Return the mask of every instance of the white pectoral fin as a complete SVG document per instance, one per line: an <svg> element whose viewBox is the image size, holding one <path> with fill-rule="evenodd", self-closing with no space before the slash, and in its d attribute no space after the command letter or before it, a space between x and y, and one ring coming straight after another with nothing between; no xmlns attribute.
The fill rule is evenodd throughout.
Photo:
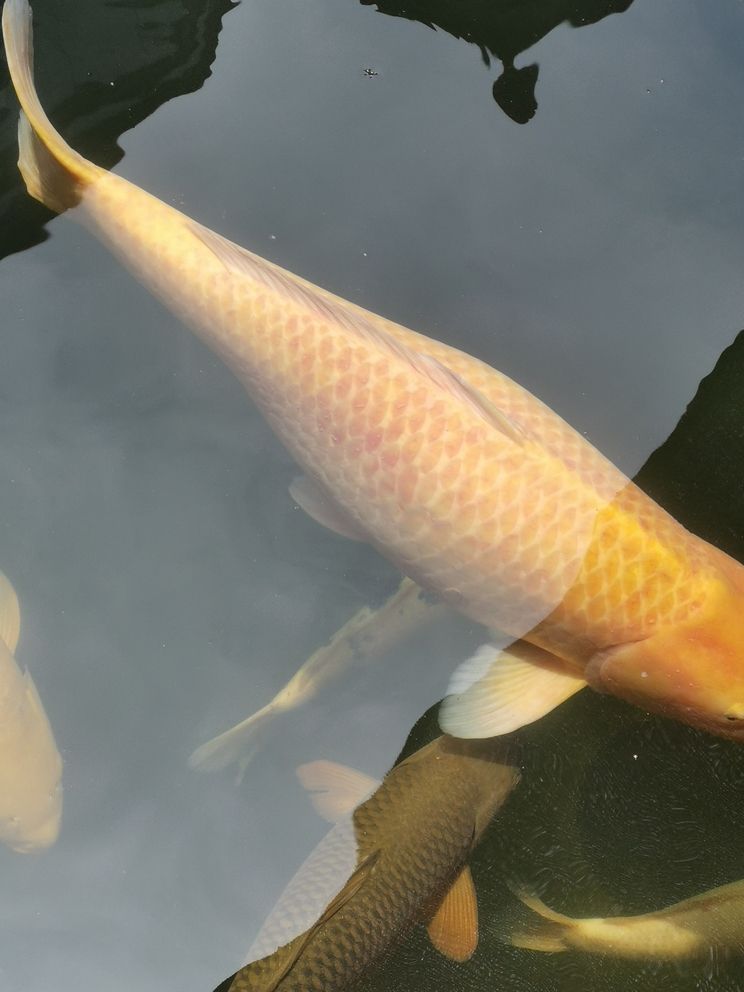
<svg viewBox="0 0 744 992"><path fill-rule="evenodd" d="M451 735L464 738L482 738L506 734L539 719L588 684L584 679L562 669L560 661L547 653L522 642L518 642L505 650L486 644L456 670L451 679L448 694L442 704L439 720L442 729ZM549 663L552 659L553 665L540 664L541 659Z"/></svg>
<svg viewBox="0 0 744 992"><path fill-rule="evenodd" d="M300 765L297 769L297 776L302 785L311 795L311 800L317 813L331 823L336 823L344 817L349 815L381 785L380 781L357 770L338 763L326 760L320 760Z"/></svg>
<svg viewBox="0 0 744 992"><path fill-rule="evenodd" d="M470 869L466 866L450 888L427 925L427 932L434 947L441 953L452 960L465 963L472 956L476 949L479 937L477 897Z"/></svg>
<svg viewBox="0 0 744 992"><path fill-rule="evenodd" d="M362 541L367 540L366 536L341 506L325 493L315 481L306 476L297 476L290 485L289 492L294 501L313 519L321 525L342 536L353 540Z"/></svg>

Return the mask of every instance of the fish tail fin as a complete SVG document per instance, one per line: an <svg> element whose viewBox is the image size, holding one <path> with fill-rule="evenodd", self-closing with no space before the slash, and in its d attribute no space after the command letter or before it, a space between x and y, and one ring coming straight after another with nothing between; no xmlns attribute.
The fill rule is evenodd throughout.
<svg viewBox="0 0 744 992"><path fill-rule="evenodd" d="M54 211L61 212L78 203L83 188L98 177L103 171L74 151L54 128L42 107L35 88L33 70L32 14L27 0L6 0L3 10L2 23L7 62L13 84L22 109L19 121L19 167L30 195Z"/></svg>
<svg viewBox="0 0 744 992"><path fill-rule="evenodd" d="M556 912L549 907L534 893L520 886L509 885L513 892L536 916L521 929L516 929L509 934L508 940L513 946L536 951L555 953L568 950L572 945L568 934L577 927L577 921L566 915Z"/></svg>
<svg viewBox="0 0 744 992"><path fill-rule="evenodd" d="M260 733L281 709L272 701L239 723L198 747L189 758L189 766L193 769L201 771L218 771L235 762L239 763L241 776L256 750Z"/></svg>

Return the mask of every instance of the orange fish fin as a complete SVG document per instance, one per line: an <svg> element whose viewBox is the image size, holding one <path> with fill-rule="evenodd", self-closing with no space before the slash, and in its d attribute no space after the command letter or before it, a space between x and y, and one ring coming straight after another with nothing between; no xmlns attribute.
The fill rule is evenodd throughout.
<svg viewBox="0 0 744 992"><path fill-rule="evenodd" d="M447 694L440 711L440 725L446 732L458 737L473 738L497 736L517 729L540 718L587 685L585 679L567 670L561 661L548 653L523 642L518 642L507 649L499 649L491 645L483 645L473 657L461 665L452 676Z"/></svg>
<svg viewBox="0 0 744 992"><path fill-rule="evenodd" d="M475 951L479 940L477 896L469 866L465 866L462 871L445 896L434 915L427 925L428 935L434 947L441 953L452 960L459 962L468 961Z"/></svg>
<svg viewBox="0 0 744 992"><path fill-rule="evenodd" d="M297 769L297 776L302 786L311 793L311 800L317 813L331 823L335 823L349 815L377 789L381 783L372 777L344 765L326 760L319 760L300 765Z"/></svg>
<svg viewBox="0 0 744 992"><path fill-rule="evenodd" d="M353 540L366 541L367 537L356 523L314 480L307 476L297 476L289 486L289 491L292 498L311 518L324 527L342 536Z"/></svg>
<svg viewBox="0 0 744 992"><path fill-rule="evenodd" d="M0 638L7 646L11 654L15 652L20 634L20 608L16 592L12 585L5 575L0 572Z"/></svg>

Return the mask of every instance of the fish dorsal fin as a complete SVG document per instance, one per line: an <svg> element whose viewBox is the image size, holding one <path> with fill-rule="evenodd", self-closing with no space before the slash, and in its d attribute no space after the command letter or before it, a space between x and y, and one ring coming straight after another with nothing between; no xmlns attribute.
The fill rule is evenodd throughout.
<svg viewBox="0 0 744 992"><path fill-rule="evenodd" d="M438 360L408 347L369 319L363 312L296 278L290 273L194 221L188 220L189 229L220 261L227 269L255 280L307 309L318 317L341 325L351 332L404 362L439 387L464 403L491 426L516 443L524 443L527 437L523 429L472 386Z"/></svg>
<svg viewBox="0 0 744 992"><path fill-rule="evenodd" d="M441 953L452 960L459 962L468 961L475 951L479 940L477 898L470 868L465 866L442 900L427 926L428 935L434 947Z"/></svg>
<svg viewBox="0 0 744 992"><path fill-rule="evenodd" d="M301 784L311 795L311 800L317 813L331 823L335 823L349 815L377 789L381 783L372 777L342 764L324 760L319 760L301 765L297 768L297 775Z"/></svg>
<svg viewBox="0 0 744 992"><path fill-rule="evenodd" d="M310 517L322 526L342 536L353 540L366 541L367 537L356 523L343 508L336 503L313 479L307 476L297 476L289 486L289 491L292 498Z"/></svg>
<svg viewBox="0 0 744 992"><path fill-rule="evenodd" d="M588 684L584 679L566 671L559 659L519 641L506 650L485 644L454 672L440 711L440 725L446 732L458 737L475 738L497 736L517 729L540 718ZM536 663L538 658L555 661L555 668Z"/></svg>
<svg viewBox="0 0 744 992"><path fill-rule="evenodd" d="M15 652L20 634L20 610L18 598L14 588L6 576L0 571L0 638L7 646L11 654Z"/></svg>
<svg viewBox="0 0 744 992"><path fill-rule="evenodd" d="M510 418L494 404L481 392L452 370L433 357L417 354L419 368L425 370L432 381L459 399L490 426L495 428L502 434L520 446L530 439L524 429Z"/></svg>
<svg viewBox="0 0 744 992"><path fill-rule="evenodd" d="M327 906L316 922L303 934L286 946L287 955L282 967L272 978L271 984L266 987L265 992L273 992L288 974L299 959L307 945L320 928L339 912L360 889L364 884L379 858L380 850L374 850L356 868L343 887Z"/></svg>
<svg viewBox="0 0 744 992"><path fill-rule="evenodd" d="M298 280L290 273L194 221L188 220L188 226L192 232L220 261L229 270L255 280L307 309L316 316L339 324L361 337L373 342L405 361L412 362L416 354L398 342L383 330L373 324L363 313L346 306L342 302L318 290L309 283Z"/></svg>

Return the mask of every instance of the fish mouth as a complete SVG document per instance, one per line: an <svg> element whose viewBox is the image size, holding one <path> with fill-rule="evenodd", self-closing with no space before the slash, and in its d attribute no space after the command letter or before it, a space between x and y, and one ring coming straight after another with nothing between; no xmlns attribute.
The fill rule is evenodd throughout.
<svg viewBox="0 0 744 992"><path fill-rule="evenodd" d="M723 713L714 715L700 712L691 707L683 707L676 711L672 709L661 711L663 715L681 720L696 729L705 731L719 737L734 741L744 741L744 711L740 712L741 707L731 708Z"/></svg>

